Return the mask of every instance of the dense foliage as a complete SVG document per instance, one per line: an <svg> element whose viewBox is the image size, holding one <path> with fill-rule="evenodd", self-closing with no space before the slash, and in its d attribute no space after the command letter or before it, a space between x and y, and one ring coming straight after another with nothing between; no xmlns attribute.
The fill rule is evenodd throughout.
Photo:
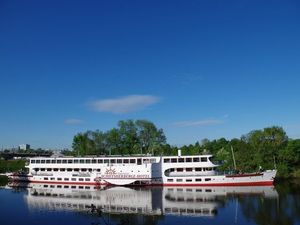
<svg viewBox="0 0 300 225"><path fill-rule="evenodd" d="M288 138L284 130L280 127L273 126L259 130L254 130L238 139L227 140L224 138L217 139L211 141L207 139L202 140L201 144L197 143L194 145L185 146L181 147L184 153L190 154L205 153L209 153L214 155L214 159L221 165L220 169L225 170L234 170L233 155L233 151L236 162L237 170L246 172L258 170L260 166L264 169L273 169L275 166L278 170L278 176L285 177L289 176L300 177L300 139L293 140Z"/></svg>
<svg viewBox="0 0 300 225"><path fill-rule="evenodd" d="M0 173L13 172L23 169L24 169L26 160L21 160L21 159L19 160L0 160Z"/></svg>
<svg viewBox="0 0 300 225"><path fill-rule="evenodd" d="M227 140L224 138L213 140L204 139L199 143L182 146L181 149L183 155L205 154L210 154L214 155L214 160L221 165L220 170L233 170L233 151L236 160L237 170L244 171L254 171L261 167L264 169L271 169L277 167L280 176L293 176L300 177L300 139L293 140L288 138L284 130L280 127L275 126L258 130L254 130L238 139ZM166 138L162 129L158 129L152 122L145 120L128 120L119 122L118 127L104 132L98 130L94 131L89 131L75 135L73 141L73 151L69 154L78 155L101 155L116 154L121 155L150 153L156 155L176 155L178 147L170 145L166 143Z"/></svg>
<svg viewBox="0 0 300 225"><path fill-rule="evenodd" d="M8 177L6 176L1 176L0 174L0 186L5 186L8 182Z"/></svg>
<svg viewBox="0 0 300 225"><path fill-rule="evenodd" d="M73 141L73 154L78 155L97 155L116 154L120 155L135 154L144 154L148 153L159 154L160 149L166 144L166 138L164 134L162 129L157 129L155 125L151 122L144 120L128 120L126 121L119 121L117 129L116 127L106 132L98 131L100 130L92 131L88 131L84 133L80 133L74 136Z"/></svg>

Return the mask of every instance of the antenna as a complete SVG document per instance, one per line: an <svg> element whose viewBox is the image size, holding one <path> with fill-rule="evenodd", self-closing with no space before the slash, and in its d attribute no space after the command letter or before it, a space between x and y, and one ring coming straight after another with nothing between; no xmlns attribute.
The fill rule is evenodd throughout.
<svg viewBox="0 0 300 225"><path fill-rule="evenodd" d="M236 167L236 163L234 153L233 148L231 145L231 149L233 160L235 172L237 170Z"/></svg>

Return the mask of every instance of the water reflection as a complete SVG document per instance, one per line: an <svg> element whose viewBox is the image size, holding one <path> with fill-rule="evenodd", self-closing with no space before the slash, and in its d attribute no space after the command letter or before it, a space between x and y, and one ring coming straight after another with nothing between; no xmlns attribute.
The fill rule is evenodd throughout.
<svg viewBox="0 0 300 225"><path fill-rule="evenodd" d="M29 192L24 197L27 204L30 210L40 209L51 210L72 210L84 212L91 211L112 214L131 214L154 215L176 215L206 217L212 217L218 214L218 209L224 207L227 200L233 197L239 198L244 197L239 200L247 204L248 195L252 200L254 196L264 199L273 199L278 197L278 193L273 186L243 187L173 187L139 188L117 187L102 188L99 186L69 185L30 184L28 187ZM17 186L12 184L9 186Z"/></svg>
<svg viewBox="0 0 300 225"><path fill-rule="evenodd" d="M97 218L97 221L101 219L101 223L94 222L94 224L167 224L169 223L176 224L184 223L188 218L189 224L198 224L200 220L202 224L212 224L207 221L212 221L221 224L228 224L234 222L237 224L299 224L300 212L300 202L299 185L282 184L276 187L276 190L273 186L229 187L171 187L139 188L117 187L110 187L74 185L27 184L22 190L22 184L9 184L5 188L13 188L13 192L18 192L24 190L21 194L25 204L29 210L30 214L35 215L45 212L75 212L74 217L75 221L78 215L87 215L86 219ZM205 220L205 218L210 218L213 220Z"/></svg>
<svg viewBox="0 0 300 225"><path fill-rule="evenodd" d="M281 181L276 187L278 193L278 197L274 199L254 198L249 197L249 196L238 199L242 211L244 216L248 219L255 221L256 224L261 224L276 225L280 224L287 225L299 224L300 220L300 183L294 183L294 181L290 182L286 181Z"/></svg>
<svg viewBox="0 0 300 225"><path fill-rule="evenodd" d="M114 187L105 189L101 189L97 186L87 186L79 185L81 186L55 185L32 185L28 195L25 196L26 202L31 210L37 209L60 210L93 211L105 213L118 214L135 213L149 215L160 215L161 213L160 203L153 201L153 189L133 189L122 187Z"/></svg>

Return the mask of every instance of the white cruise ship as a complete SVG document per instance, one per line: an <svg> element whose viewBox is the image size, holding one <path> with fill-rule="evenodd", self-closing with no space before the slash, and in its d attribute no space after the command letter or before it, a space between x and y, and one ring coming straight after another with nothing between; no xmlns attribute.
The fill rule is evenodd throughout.
<svg viewBox="0 0 300 225"><path fill-rule="evenodd" d="M272 185L276 174L276 170L270 170L254 173L228 175L224 174L220 175L216 170L218 165L214 164L211 160L212 155L200 155L182 156L179 150L177 156L123 156L87 157L70 157L48 158L31 158L26 166L29 170L27 175L13 174L9 177L13 180L20 180L38 183L69 184L104 185L152 185L175 186L238 186L261 185Z"/></svg>

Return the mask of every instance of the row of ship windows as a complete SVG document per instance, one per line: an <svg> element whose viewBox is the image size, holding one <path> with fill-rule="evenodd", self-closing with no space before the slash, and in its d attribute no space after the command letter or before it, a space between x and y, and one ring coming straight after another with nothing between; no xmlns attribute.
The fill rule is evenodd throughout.
<svg viewBox="0 0 300 225"><path fill-rule="evenodd" d="M110 211L115 212L135 212L140 213L148 211L146 208L138 207L118 206L112 206L111 204L109 205L104 205L101 207L105 210L111 209L110 210ZM92 206L88 205L80 204L76 204L58 203L50 203L51 206L62 207L62 208L69 207L67 208L89 209L90 211L91 207ZM42 196L65 197L61 194L58 194L42 193L38 193L38 195ZM90 189L90 187L87 187L79 186L79 189ZM69 186L57 186L57 188L70 188ZM81 195L80 198L91 198L91 196L85 197L85 195ZM71 189L75 189L76 187L71 185ZM66 198L70 198L73 196L69 196ZM48 185L43 186L46 187L48 187ZM51 187L53 185L50 185L50 189Z"/></svg>
<svg viewBox="0 0 300 225"><path fill-rule="evenodd" d="M208 158L206 157L196 157L190 158L192 157L188 158L181 157L179 158L164 158L164 163L178 163L193 162L207 162L208 160Z"/></svg>
<svg viewBox="0 0 300 225"><path fill-rule="evenodd" d="M207 208L199 209L179 208L173 207L175 208L165 208L165 213L179 213L183 214L181 213L194 214L216 214L216 210L212 210Z"/></svg>
<svg viewBox="0 0 300 225"><path fill-rule="evenodd" d="M142 163L155 163L156 161L156 159L155 158L145 159L137 158L139 159L61 159L37 160L33 159L30 161L32 165L33 164L58 164L103 164L135 164L137 163L138 165Z"/></svg>
<svg viewBox="0 0 300 225"><path fill-rule="evenodd" d="M58 172L58 171L63 172L67 171L68 172L90 172L94 171L101 172L101 169L97 169L85 168L80 168L82 169L77 168L71 169L73 168L66 168L68 169L63 168L57 169L59 168L36 168L33 170L37 172L39 171Z"/></svg>
<svg viewBox="0 0 300 225"><path fill-rule="evenodd" d="M166 170L169 172L191 172L196 171L194 172L207 171L215 171L216 169L215 167L211 167L205 168L198 167L196 168L173 168Z"/></svg>
<svg viewBox="0 0 300 225"><path fill-rule="evenodd" d="M193 182L193 179L184 179L186 180L182 179L167 179L167 182ZM196 182L209 181L213 180L210 178L203 178L205 179L200 178L196 178L195 181Z"/></svg>
<svg viewBox="0 0 300 225"><path fill-rule="evenodd" d="M173 191L181 192L185 192L183 191L188 192L195 192L193 191L198 192L213 192L213 190L211 189L204 189L198 188L194 189L190 188L185 189L181 188L168 188L167 190L170 192L175 192Z"/></svg>
<svg viewBox="0 0 300 225"><path fill-rule="evenodd" d="M89 186L73 186L63 185L65 186L60 185L54 186L56 185L43 185L44 188L49 188L47 187L54 188L64 188L68 189L67 188L75 189L79 188L77 189L91 189L91 187ZM40 193L39 195L46 195L44 194L44 193ZM99 189L96 187L94 187L94 189ZM52 194L52 196L55 196L55 194ZM51 195L50 194L46 194L47 195ZM58 196L57 194L56 196ZM62 197L61 195L60 197Z"/></svg>
<svg viewBox="0 0 300 225"><path fill-rule="evenodd" d="M48 180L53 181L91 181L91 179L89 178L77 178L79 179L75 178L63 178L65 179L61 178L56 178L56 179L53 177L48 178L50 177L44 177L44 181L50 181Z"/></svg>

